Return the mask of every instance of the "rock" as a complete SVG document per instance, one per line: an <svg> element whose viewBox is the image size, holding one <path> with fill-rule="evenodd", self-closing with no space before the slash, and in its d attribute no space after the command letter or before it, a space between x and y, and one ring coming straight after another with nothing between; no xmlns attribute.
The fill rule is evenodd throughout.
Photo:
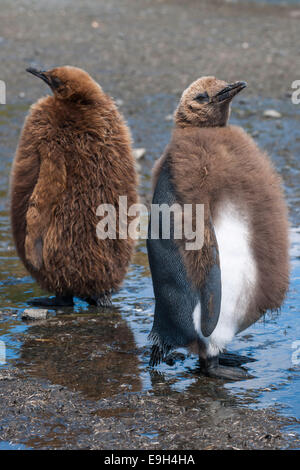
<svg viewBox="0 0 300 470"><path fill-rule="evenodd" d="M135 168L138 173L141 173L142 169L141 165L136 161L135 164Z"/></svg>
<svg viewBox="0 0 300 470"><path fill-rule="evenodd" d="M246 114L245 110L237 108L235 109L235 113L238 117L243 118L247 115Z"/></svg>
<svg viewBox="0 0 300 470"><path fill-rule="evenodd" d="M9 375L0 374L0 380L12 380L15 378Z"/></svg>
<svg viewBox="0 0 300 470"><path fill-rule="evenodd" d="M252 132L251 131L251 136L254 138L259 136L259 131L255 130Z"/></svg>
<svg viewBox="0 0 300 470"><path fill-rule="evenodd" d="M46 319L49 313L48 310L44 309L25 309L22 314L22 319L29 320L35 320Z"/></svg>
<svg viewBox="0 0 300 470"><path fill-rule="evenodd" d="M298 9L299 10L294 10L290 11L289 16L293 18L299 18L300 16L300 10Z"/></svg>
<svg viewBox="0 0 300 470"><path fill-rule="evenodd" d="M146 153L146 149L144 148L133 149L133 154L135 159L138 160L144 157Z"/></svg>
<svg viewBox="0 0 300 470"><path fill-rule="evenodd" d="M267 110L265 110L263 114L264 117L268 118L272 118L277 119L282 117L281 113L275 110L271 109Z"/></svg>
<svg viewBox="0 0 300 470"><path fill-rule="evenodd" d="M273 62L273 58L271 54L267 55L266 59L266 63L271 64Z"/></svg>

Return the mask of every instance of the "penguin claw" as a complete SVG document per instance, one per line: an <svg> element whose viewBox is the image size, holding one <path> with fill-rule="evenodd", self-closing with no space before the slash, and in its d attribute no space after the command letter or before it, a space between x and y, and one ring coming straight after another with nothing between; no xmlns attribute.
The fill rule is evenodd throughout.
<svg viewBox="0 0 300 470"><path fill-rule="evenodd" d="M112 307L111 294L109 293L105 293L98 296L87 297L83 297L82 299L91 305L104 308L108 308Z"/></svg>
<svg viewBox="0 0 300 470"><path fill-rule="evenodd" d="M28 304L32 306L49 307L59 307L74 306L73 299L73 298L68 296L64 296L60 297L56 296L57 297L45 297L35 298L28 301L27 302Z"/></svg>
<svg viewBox="0 0 300 470"><path fill-rule="evenodd" d="M103 295L98 298L96 302L98 307L103 307L108 308L112 306L111 296L109 295Z"/></svg>

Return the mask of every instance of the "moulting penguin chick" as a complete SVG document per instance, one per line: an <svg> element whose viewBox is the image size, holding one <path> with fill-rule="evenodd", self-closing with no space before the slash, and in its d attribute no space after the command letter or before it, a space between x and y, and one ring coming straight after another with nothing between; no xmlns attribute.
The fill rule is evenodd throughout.
<svg viewBox="0 0 300 470"><path fill-rule="evenodd" d="M119 239L118 232L115 239L100 239L96 231L99 218L96 213L100 204L111 204L119 215L119 196L127 196L128 206L137 202L137 181L129 131L113 101L86 72L76 67L64 66L48 71L40 71L30 68L26 71L44 80L54 94L39 99L31 108L24 125L12 169L11 198L11 219L13 234L17 251L26 268L43 289L55 294L54 298L33 299L32 304L45 306L72 305L74 296L83 298L91 304L109 306L111 292L119 288L129 265L134 243L130 237Z"/></svg>
<svg viewBox="0 0 300 470"><path fill-rule="evenodd" d="M150 336L153 342L151 364L156 365L172 348L185 347L199 354L201 368L206 375L228 379L236 379L248 377L243 369L223 366L220 362L219 355L235 335L257 321L266 311L280 308L288 288L289 269L288 250L288 225L287 210L281 186L281 181L267 155L260 150L250 136L239 127L227 125L231 101L247 84L238 81L230 85L213 77L203 77L192 84L183 94L175 114L175 127L169 144L154 170L154 187L153 204L160 204L204 204L204 219L203 244L200 249L186 250L186 237L175 241L173 224L170 240L152 237L149 224L148 251L156 302L153 328Z"/></svg>

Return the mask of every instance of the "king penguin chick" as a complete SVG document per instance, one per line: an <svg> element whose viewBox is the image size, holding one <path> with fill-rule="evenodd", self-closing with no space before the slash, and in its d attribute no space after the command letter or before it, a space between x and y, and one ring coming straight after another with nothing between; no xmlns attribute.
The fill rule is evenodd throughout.
<svg viewBox="0 0 300 470"><path fill-rule="evenodd" d="M197 204L204 204L204 226L202 247L198 249L186 249L187 236L177 240L174 234L174 221L171 225L171 237L164 239L162 235L162 218L160 217L160 231L158 236L153 236L149 224L148 253L156 302L153 328L149 336L153 343L150 365L157 365L174 347L185 347L198 354L202 371L209 376L235 380L249 377L244 369L223 366L219 355L234 336L258 320L266 311L279 309L283 301L288 288L289 269L288 250L288 217L280 180L267 155L261 152L251 137L239 127L228 125L231 99L247 85L244 81L230 84L212 77L204 77L194 82L183 94L175 114L175 128L170 142L154 169L154 187L153 204L183 205L192 203L193 211ZM191 220L195 227L195 214Z"/></svg>
<svg viewBox="0 0 300 470"><path fill-rule="evenodd" d="M133 240L128 237L118 238L118 230L115 239L97 237L97 225L100 220L96 213L99 204L111 204L119 216L119 196L127 196L128 206L137 202L137 180L129 130L111 98L103 92L101 87L83 70L69 66L65 66L42 72L32 68L26 70L46 82L54 94L42 98L33 105L25 121L13 165L11 185L11 218L13 234L17 251L26 268L43 289L55 294L55 298L43 298L33 299L30 304L48 306L73 305L73 296L81 297L92 305L109 306L112 292L119 288L126 273L133 249Z"/></svg>

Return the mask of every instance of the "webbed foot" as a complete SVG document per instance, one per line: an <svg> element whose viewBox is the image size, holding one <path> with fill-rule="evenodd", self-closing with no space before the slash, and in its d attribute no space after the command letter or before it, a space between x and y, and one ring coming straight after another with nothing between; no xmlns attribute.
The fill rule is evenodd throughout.
<svg viewBox="0 0 300 470"><path fill-rule="evenodd" d="M219 379L235 381L241 380L245 380L253 378L246 370L240 367L233 367L220 365L218 356L214 357L208 358L204 360L200 358L200 364L201 370L206 376Z"/></svg>
<svg viewBox="0 0 300 470"><path fill-rule="evenodd" d="M224 352L219 355L219 364L225 366L238 367L242 365L243 364L250 362L254 362L257 360L255 359L250 357L237 354L236 353Z"/></svg>

